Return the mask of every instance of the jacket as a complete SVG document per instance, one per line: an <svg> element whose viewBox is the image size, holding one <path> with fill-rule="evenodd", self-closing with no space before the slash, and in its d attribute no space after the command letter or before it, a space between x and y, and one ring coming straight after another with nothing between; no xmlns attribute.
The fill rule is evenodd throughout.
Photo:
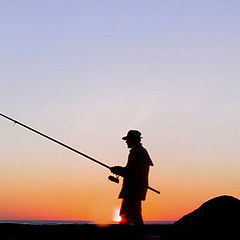
<svg viewBox="0 0 240 240"><path fill-rule="evenodd" d="M145 200L148 186L148 182L149 166L153 166L152 160L151 159L147 151L142 145L143 144L139 143L131 149L129 154L128 159L127 165L123 168L122 169L123 183L121 191L119 195L119 198L127 199L144 200Z"/></svg>

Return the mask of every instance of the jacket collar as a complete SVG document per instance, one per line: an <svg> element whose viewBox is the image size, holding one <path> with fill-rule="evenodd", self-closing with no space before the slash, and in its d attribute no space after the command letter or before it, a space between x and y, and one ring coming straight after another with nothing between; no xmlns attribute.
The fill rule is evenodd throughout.
<svg viewBox="0 0 240 240"><path fill-rule="evenodd" d="M130 150L131 151L138 147L141 147L142 145L142 143L138 143L134 145Z"/></svg>

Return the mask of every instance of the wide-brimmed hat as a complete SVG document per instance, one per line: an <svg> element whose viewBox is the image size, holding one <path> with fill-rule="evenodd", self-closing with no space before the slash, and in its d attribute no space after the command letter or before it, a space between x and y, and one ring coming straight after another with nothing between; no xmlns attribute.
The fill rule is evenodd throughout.
<svg viewBox="0 0 240 240"><path fill-rule="evenodd" d="M137 130L130 130L129 132L128 130L127 136L126 136L122 138L123 140L136 139L141 138L141 133Z"/></svg>

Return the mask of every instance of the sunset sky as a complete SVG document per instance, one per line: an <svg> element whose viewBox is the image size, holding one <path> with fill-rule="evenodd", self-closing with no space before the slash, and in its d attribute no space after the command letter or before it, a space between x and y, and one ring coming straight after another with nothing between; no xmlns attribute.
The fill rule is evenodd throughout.
<svg viewBox="0 0 240 240"><path fill-rule="evenodd" d="M240 2L236 0L201 1L111 0L87 0L15 1L1 0L0 5L0 53L0 112L41 131L111 166L126 164L129 150L121 139L129 129L139 129L143 135L143 144L148 150L154 163L150 173L150 185L162 192L158 195L149 191L143 206L143 215L145 220L176 220L193 210L209 199L224 194L240 197L240 152L239 148L240 134ZM42 219L87 220L99 223L111 222L116 209L120 206L121 201L117 199L121 186L108 181L109 170L8 121L0 117L0 181L1 185L0 198L0 219Z"/></svg>

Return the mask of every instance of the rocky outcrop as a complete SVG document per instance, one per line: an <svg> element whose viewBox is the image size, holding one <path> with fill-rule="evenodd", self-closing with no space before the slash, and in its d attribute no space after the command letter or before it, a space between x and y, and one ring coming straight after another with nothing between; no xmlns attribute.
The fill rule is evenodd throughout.
<svg viewBox="0 0 240 240"><path fill-rule="evenodd" d="M172 240L181 239L188 240L192 239L196 240L225 239L229 240L234 239L240 239L240 200L234 197L230 196L219 196L208 201L202 204L199 208L188 214L184 216L173 224L166 233L163 237L164 240Z"/></svg>
<svg viewBox="0 0 240 240"><path fill-rule="evenodd" d="M219 225L217 226L224 225L224 226L229 225L236 224L237 222L240 223L240 200L234 197L230 196L219 196L208 201L201 205L199 208L192 212L186 215L177 221L175 224L200 225Z"/></svg>

